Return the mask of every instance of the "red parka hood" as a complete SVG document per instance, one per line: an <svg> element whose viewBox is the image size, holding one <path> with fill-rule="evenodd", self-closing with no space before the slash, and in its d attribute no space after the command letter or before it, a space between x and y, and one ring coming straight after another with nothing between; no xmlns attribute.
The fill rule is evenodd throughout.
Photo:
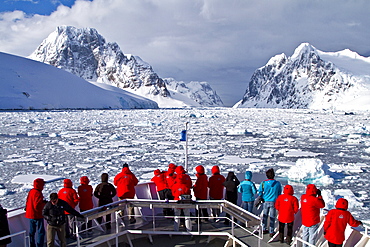
<svg viewBox="0 0 370 247"><path fill-rule="evenodd" d="M313 184L309 184L308 186L307 184L306 193L308 195L316 195L317 193L317 189L315 185Z"/></svg>
<svg viewBox="0 0 370 247"><path fill-rule="evenodd" d="M128 167L124 167L123 169L122 167L122 173L126 174L130 174L131 172L129 168Z"/></svg>
<svg viewBox="0 0 370 247"><path fill-rule="evenodd" d="M64 179L64 188L72 188L73 183L72 182L70 179Z"/></svg>
<svg viewBox="0 0 370 247"><path fill-rule="evenodd" d="M159 169L155 169L157 170L154 170L154 175L159 175L161 173Z"/></svg>
<svg viewBox="0 0 370 247"><path fill-rule="evenodd" d="M198 165L195 169L198 174L204 174L205 172L205 170L203 166L202 165Z"/></svg>
<svg viewBox="0 0 370 247"><path fill-rule="evenodd" d="M335 207L338 209L342 209L347 210L348 208L348 201L346 199L342 198L338 199L338 200Z"/></svg>
<svg viewBox="0 0 370 247"><path fill-rule="evenodd" d="M175 170L175 171L177 174L181 174L185 173L185 171L183 167L184 166L177 166Z"/></svg>
<svg viewBox="0 0 370 247"><path fill-rule="evenodd" d="M292 186L290 185L285 185L283 193L289 195L293 195L294 194L294 190Z"/></svg>
<svg viewBox="0 0 370 247"><path fill-rule="evenodd" d="M212 174L215 174L220 173L220 170L218 166L213 166L211 170Z"/></svg>
<svg viewBox="0 0 370 247"><path fill-rule="evenodd" d="M177 166L175 164L171 163L168 165L169 170L175 170Z"/></svg>
<svg viewBox="0 0 370 247"><path fill-rule="evenodd" d="M87 176L82 176L80 179L80 184L83 184L88 185L89 184L89 180Z"/></svg>
<svg viewBox="0 0 370 247"><path fill-rule="evenodd" d="M45 182L44 181L42 178L38 178L33 181L33 185L34 189L36 189L42 191L44 187Z"/></svg>

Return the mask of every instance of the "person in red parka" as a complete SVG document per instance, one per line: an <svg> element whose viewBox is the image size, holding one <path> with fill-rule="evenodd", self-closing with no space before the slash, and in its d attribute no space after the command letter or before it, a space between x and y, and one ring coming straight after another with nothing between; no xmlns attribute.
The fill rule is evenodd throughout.
<svg viewBox="0 0 370 247"><path fill-rule="evenodd" d="M355 220L351 213L347 211L348 207L348 201L343 198L339 198L336 204L336 208L329 211L325 218L324 227L324 236L328 241L329 247L341 247L345 239L344 233L348 223L351 227L356 227L363 224L361 221Z"/></svg>
<svg viewBox="0 0 370 247"><path fill-rule="evenodd" d="M218 166L216 165L211 168L212 175L209 179L208 185L209 189L209 199L214 200L219 200L223 199L224 195L224 186L223 184L226 180L224 176L220 174L220 170ZM220 214L220 209L214 209L213 207L212 212L213 217L218 217ZM220 220L215 218L215 222Z"/></svg>
<svg viewBox="0 0 370 247"><path fill-rule="evenodd" d="M206 174L205 175L205 170L203 166L202 165L198 165L195 169L196 171L196 175L197 179L193 187L194 195L196 198L196 200L207 200L208 198L208 178ZM207 221L209 216L207 208L202 208L199 215L198 209L197 211L196 209L196 214L197 218L198 216L205 217L204 220Z"/></svg>
<svg viewBox="0 0 370 247"><path fill-rule="evenodd" d="M292 241L293 228L295 215L298 211L299 207L299 203L297 197L293 196L294 192L294 188L290 185L286 185L283 190L283 194L279 195L275 203L275 207L279 212L278 218L279 222L279 239L282 244L284 241L284 233L285 223L287 226L287 235L286 242L289 246L290 245Z"/></svg>
<svg viewBox="0 0 370 247"><path fill-rule="evenodd" d="M181 200L181 196L186 195L191 195L191 191L188 186L187 183L187 179L186 174L180 174L177 174L176 182L173 186L172 189L172 193L173 195L175 200ZM192 226L190 218L190 208L186 208L182 209L180 208L176 208L175 210L174 227L175 231L179 230L180 221L179 217L181 214L181 210L185 216L185 226L188 232L192 230Z"/></svg>
<svg viewBox="0 0 370 247"><path fill-rule="evenodd" d="M43 196L42 191L44 188L45 183L42 178L38 178L33 181L33 189L30 190L27 197L25 211L26 209L25 217L29 219L30 223L29 237L30 241L30 247L40 247L44 246L45 232L44 221L42 211L46 203ZM37 241L34 239L37 231Z"/></svg>
<svg viewBox="0 0 370 247"><path fill-rule="evenodd" d="M308 242L313 245L315 245L317 234L317 230L319 226L320 220L320 209L325 207L325 203L321 195L321 191L313 184L309 184L306 188L306 194L301 196L301 205L302 223L303 227L302 238L304 241ZM308 245L304 245L304 247L306 246Z"/></svg>
<svg viewBox="0 0 370 247"><path fill-rule="evenodd" d="M79 198L77 193L75 189L72 188L73 184L71 180L69 179L64 179L64 188L60 189L58 193L58 198L63 200L67 202L74 210L76 206L77 206L79 202ZM73 237L72 233L74 228L73 223L73 218L74 216L70 214L66 211L65 213L67 217L66 218L66 225L65 223L66 230L65 228L66 234L66 238L71 238Z"/></svg>
<svg viewBox="0 0 370 247"><path fill-rule="evenodd" d="M127 163L126 162L123 166L123 167L121 172L115 176L113 183L117 188L117 196L118 196L120 200L127 199L132 199L134 198L136 193L135 191L135 187L138 183L138 179L136 177L130 170ZM128 207L129 214L130 218L130 223L132 224L136 222L136 220L134 216L134 207Z"/></svg>
<svg viewBox="0 0 370 247"><path fill-rule="evenodd" d="M168 169L167 172L165 172L167 184L170 190L171 190L174 183L175 183L176 175L175 170L177 166L175 164L171 163L168 165Z"/></svg>
<svg viewBox="0 0 370 247"><path fill-rule="evenodd" d="M159 169L155 169L157 170L154 170L154 177L150 180L153 181L155 183L158 194L160 199L163 200L173 200L174 197L173 197L172 193L167 184L166 176L165 172L161 172ZM172 216L173 214L173 210L170 208L163 208L163 215L166 216Z"/></svg>
<svg viewBox="0 0 370 247"><path fill-rule="evenodd" d="M177 166L175 170L176 174L177 174L176 176L180 175L178 174L183 174L182 178L181 178L184 182L186 186L187 186L189 190L192 188L192 182L190 176L187 174L186 173L185 168L184 170L183 166ZM175 182L175 183L179 181L176 177Z"/></svg>
<svg viewBox="0 0 370 247"><path fill-rule="evenodd" d="M92 209L93 207L93 202L92 198L93 194L93 189L91 185L89 185L89 180L87 176L82 176L80 179L80 185L77 190L80 198L79 207L81 212ZM87 226L83 223L82 230L86 230L86 226L89 230L88 231L90 234L92 231L91 226L92 228L92 222L88 220Z"/></svg>

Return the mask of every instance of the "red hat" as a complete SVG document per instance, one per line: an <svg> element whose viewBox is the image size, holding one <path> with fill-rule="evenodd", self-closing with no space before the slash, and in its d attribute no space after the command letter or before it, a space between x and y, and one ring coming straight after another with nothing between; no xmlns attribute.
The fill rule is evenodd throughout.
<svg viewBox="0 0 370 247"><path fill-rule="evenodd" d="M198 165L195 169L197 173L202 174L206 173L205 172L205 170L203 166L202 165Z"/></svg>
<svg viewBox="0 0 370 247"><path fill-rule="evenodd" d="M218 166L216 165L214 166L213 166L211 170L212 174L219 173L220 173L220 170Z"/></svg>

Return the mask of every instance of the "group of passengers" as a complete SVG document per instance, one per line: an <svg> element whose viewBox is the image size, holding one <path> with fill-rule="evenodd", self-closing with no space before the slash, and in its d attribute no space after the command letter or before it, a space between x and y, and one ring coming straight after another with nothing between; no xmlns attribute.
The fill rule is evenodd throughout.
<svg viewBox="0 0 370 247"><path fill-rule="evenodd" d="M216 165L211 168L212 175L208 178L203 166L199 165L195 168L196 174L196 180L194 184L183 167L170 163L167 171L155 170L152 180L156 186L160 200L177 200L181 203L191 201L192 189L196 200L227 200L237 205L238 193L242 194L242 208L252 213L260 202L263 206L263 215L262 222L264 234L270 233L270 238L274 236L274 224L278 210L279 232L279 242L284 243L284 229L287 224L287 232L286 243L291 245L293 230L294 218L299 209L298 199L294 195L294 188L290 185L285 185L283 192L280 182L275 179L275 174L272 168L266 171L267 179L261 182L258 191L252 180L252 172L246 170L244 179L241 183L233 172L229 172L226 178L220 174L220 168ZM31 247L40 247L44 245L45 232L44 225L44 218L47 222L47 246L54 246L56 233L60 241L60 246L66 246L66 238L75 238L73 234L73 217L84 218L75 208L78 204L81 212L93 209L93 195L98 199L98 206L103 206L111 203L116 195L121 200L135 198L135 187L139 181L125 162L121 172L116 175L113 181L114 185L108 182L108 173L101 174L101 183L93 189L87 176L82 176L77 191L73 188L72 180L64 179L64 187L57 193L51 193L49 201L44 200L42 192L45 184L44 180L40 178L35 179L33 183L34 188L29 191L25 209L25 217L29 219L30 224L29 235ZM321 191L313 184L308 184L306 190L306 194L302 195L300 201L303 228L302 239L307 242L314 245L316 240L317 232L320 221L320 209L325 207L325 203L321 195ZM354 219L348 210L348 203L346 199L340 198L336 204L336 209L330 210L326 217L324 224L324 233L330 247L342 246L344 239L344 231L347 224L354 227L358 226L363 223ZM163 216L174 216L174 224L175 230L179 230L180 220L180 215L184 215L186 231L191 231L190 208L177 209L163 208ZM5 209L0 206L0 236L9 235ZM194 213L204 221L208 221L209 215L207 208L202 208ZM212 207L211 212L215 222L219 221L221 211ZM128 207L129 223L135 223L134 208ZM111 214L106 214L105 225L107 230L111 230ZM82 230L91 233L91 220L82 226ZM12 240L8 238L0 241L0 247L6 246ZM224 224L229 225L229 215L226 214ZM102 224L102 216L96 220ZM107 210L104 206L101 210Z"/></svg>
<svg viewBox="0 0 370 247"><path fill-rule="evenodd" d="M320 222L320 209L325 208L325 203L319 189L313 184L308 184L306 188L306 193L301 196L300 203L294 195L294 190L292 186L288 184L284 186L283 195L282 192L282 187L279 181L275 180L275 171L271 168L266 171L266 180L262 181L257 192L256 187L252 181L252 172L246 171L245 176L245 180L239 185L238 190L242 195L242 207L250 212L253 212L253 205L257 206L261 201L263 205L263 217L262 222L264 235L269 233L271 238L275 235L274 230L274 225L278 210L279 232L279 241L284 244L284 229L287 224L287 233L286 242L289 246L292 242L293 227L295 215L299 210L299 204L301 210L303 230L302 235L302 239L310 244L315 245L317 235ZM328 242L329 247L341 247L345 239L344 232L347 224L353 227L359 226L363 222L355 220L348 210L348 201L341 197L336 204L336 208L329 211L325 218L324 227L324 235ZM268 228L267 224L269 219L270 223ZM259 196L255 201L255 195ZM305 244L302 246L309 246Z"/></svg>
<svg viewBox="0 0 370 247"><path fill-rule="evenodd" d="M73 233L73 217L76 217L84 221L84 216L79 213L93 208L93 195L98 199L98 206L102 206L112 203L113 199L116 195L121 200L134 198L135 194L135 187L138 183L138 179L130 170L125 162L121 172L116 175L114 179L114 185L108 182L108 174L104 172L101 176L101 183L96 186L95 191L89 183L89 178L85 176L80 177L80 184L76 191L73 187L73 182L69 179L63 179L64 187L56 193L51 193L48 201L44 199L42 192L44 188L45 182L42 178L35 179L33 183L33 189L30 190L27 197L25 211L26 209L25 217L29 219L30 224L29 235L31 247L40 247L44 246L45 231L44 224L44 218L47 223L47 229L46 233L47 241L47 246L54 246L55 238L56 233L62 247L67 246L66 238L76 239ZM92 221L82 224L82 229L88 234L92 234ZM107 213L105 226L108 231L111 229L111 215ZM133 211L133 208L129 208L130 216L130 223L136 223ZM101 225L103 220L100 216L97 220ZM80 212L74 210L78 204ZM103 206L102 210L107 210Z"/></svg>
<svg viewBox="0 0 370 247"><path fill-rule="evenodd" d="M220 174L220 170L218 166L213 166L211 170L212 174L208 179L204 168L201 164L195 168L196 174L196 182L193 184L191 179L185 170L183 166L177 166L172 163L170 163L167 171L161 171L158 169L154 171L154 176L151 180L155 183L160 200L179 200L180 203L191 200L191 190L193 190L196 200L220 200L224 198L223 191L224 193L224 186L228 186L228 181L224 176ZM190 208L185 208L181 209L177 208L173 211L169 208L164 208L162 213L166 216L175 215L174 226L175 230L178 231L180 222L179 217L182 213L185 217L185 226L187 231L191 231L192 227L190 217ZM201 208L200 210L196 210L196 216L202 217L203 221L208 221L209 214L207 208ZM220 210L212 208L212 215L215 221L219 221ZM234 186L233 193L236 192L236 186L240 183L232 171L230 176L237 184ZM227 199L235 203L236 203L237 196L227 194Z"/></svg>

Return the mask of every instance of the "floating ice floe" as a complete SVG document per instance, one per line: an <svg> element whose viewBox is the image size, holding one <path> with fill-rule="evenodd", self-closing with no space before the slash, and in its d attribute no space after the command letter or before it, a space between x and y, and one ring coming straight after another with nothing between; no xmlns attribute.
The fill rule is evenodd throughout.
<svg viewBox="0 0 370 247"><path fill-rule="evenodd" d="M219 162L222 164L231 164L233 165L244 164L259 163L263 162L262 160L253 158L240 158L239 156L235 156L227 155L222 157Z"/></svg>
<svg viewBox="0 0 370 247"><path fill-rule="evenodd" d="M137 127L146 127L157 126L161 126L161 123L156 123L148 121L141 121L134 123L134 126Z"/></svg>
<svg viewBox="0 0 370 247"><path fill-rule="evenodd" d="M24 163L35 162L39 162L40 160L36 158L32 157L22 157L18 158L15 158L11 159L3 160L3 162L12 163Z"/></svg>
<svg viewBox="0 0 370 247"><path fill-rule="evenodd" d="M4 196L8 194L9 192L6 188L4 184L2 183L0 183L0 196Z"/></svg>
<svg viewBox="0 0 370 247"><path fill-rule="evenodd" d="M362 173L363 171L362 167L363 168L368 166L367 165L363 163L349 163L347 164L330 164L329 167L330 167L329 170L333 172L339 172L356 173Z"/></svg>
<svg viewBox="0 0 370 247"><path fill-rule="evenodd" d="M333 184L334 183L334 179L330 177L331 176L325 174L325 172L323 168L323 162L319 159L308 158L306 159L302 158L304 159L298 159L296 162L295 166L293 166L288 170L287 175L288 179L294 181L315 183L325 185Z"/></svg>
<svg viewBox="0 0 370 247"><path fill-rule="evenodd" d="M282 121L273 121L269 123L269 126L272 127L278 127L287 125L288 124Z"/></svg>
<svg viewBox="0 0 370 247"><path fill-rule="evenodd" d="M354 193L349 189L335 189L333 193L329 190L323 190L322 193L323 198L326 204L326 208L330 209L335 208L336 203L339 198L343 198L347 200L348 202L348 210L356 208L363 207L364 205L360 198L356 197Z"/></svg>
<svg viewBox="0 0 370 247"><path fill-rule="evenodd" d="M251 135L252 133L247 130L248 129L238 128L230 128L232 129L227 129L226 131L226 135Z"/></svg>
<svg viewBox="0 0 370 247"><path fill-rule="evenodd" d="M18 175L13 178L11 182L13 183L20 184L33 184L33 181L37 178L43 178L46 183L55 181L59 180L64 179L64 177L51 175L41 174L28 174L26 175Z"/></svg>
<svg viewBox="0 0 370 247"><path fill-rule="evenodd" d="M288 157L316 157L320 155L324 155L321 153L317 153L305 151L299 150L289 150L283 154L285 155L283 156Z"/></svg>

